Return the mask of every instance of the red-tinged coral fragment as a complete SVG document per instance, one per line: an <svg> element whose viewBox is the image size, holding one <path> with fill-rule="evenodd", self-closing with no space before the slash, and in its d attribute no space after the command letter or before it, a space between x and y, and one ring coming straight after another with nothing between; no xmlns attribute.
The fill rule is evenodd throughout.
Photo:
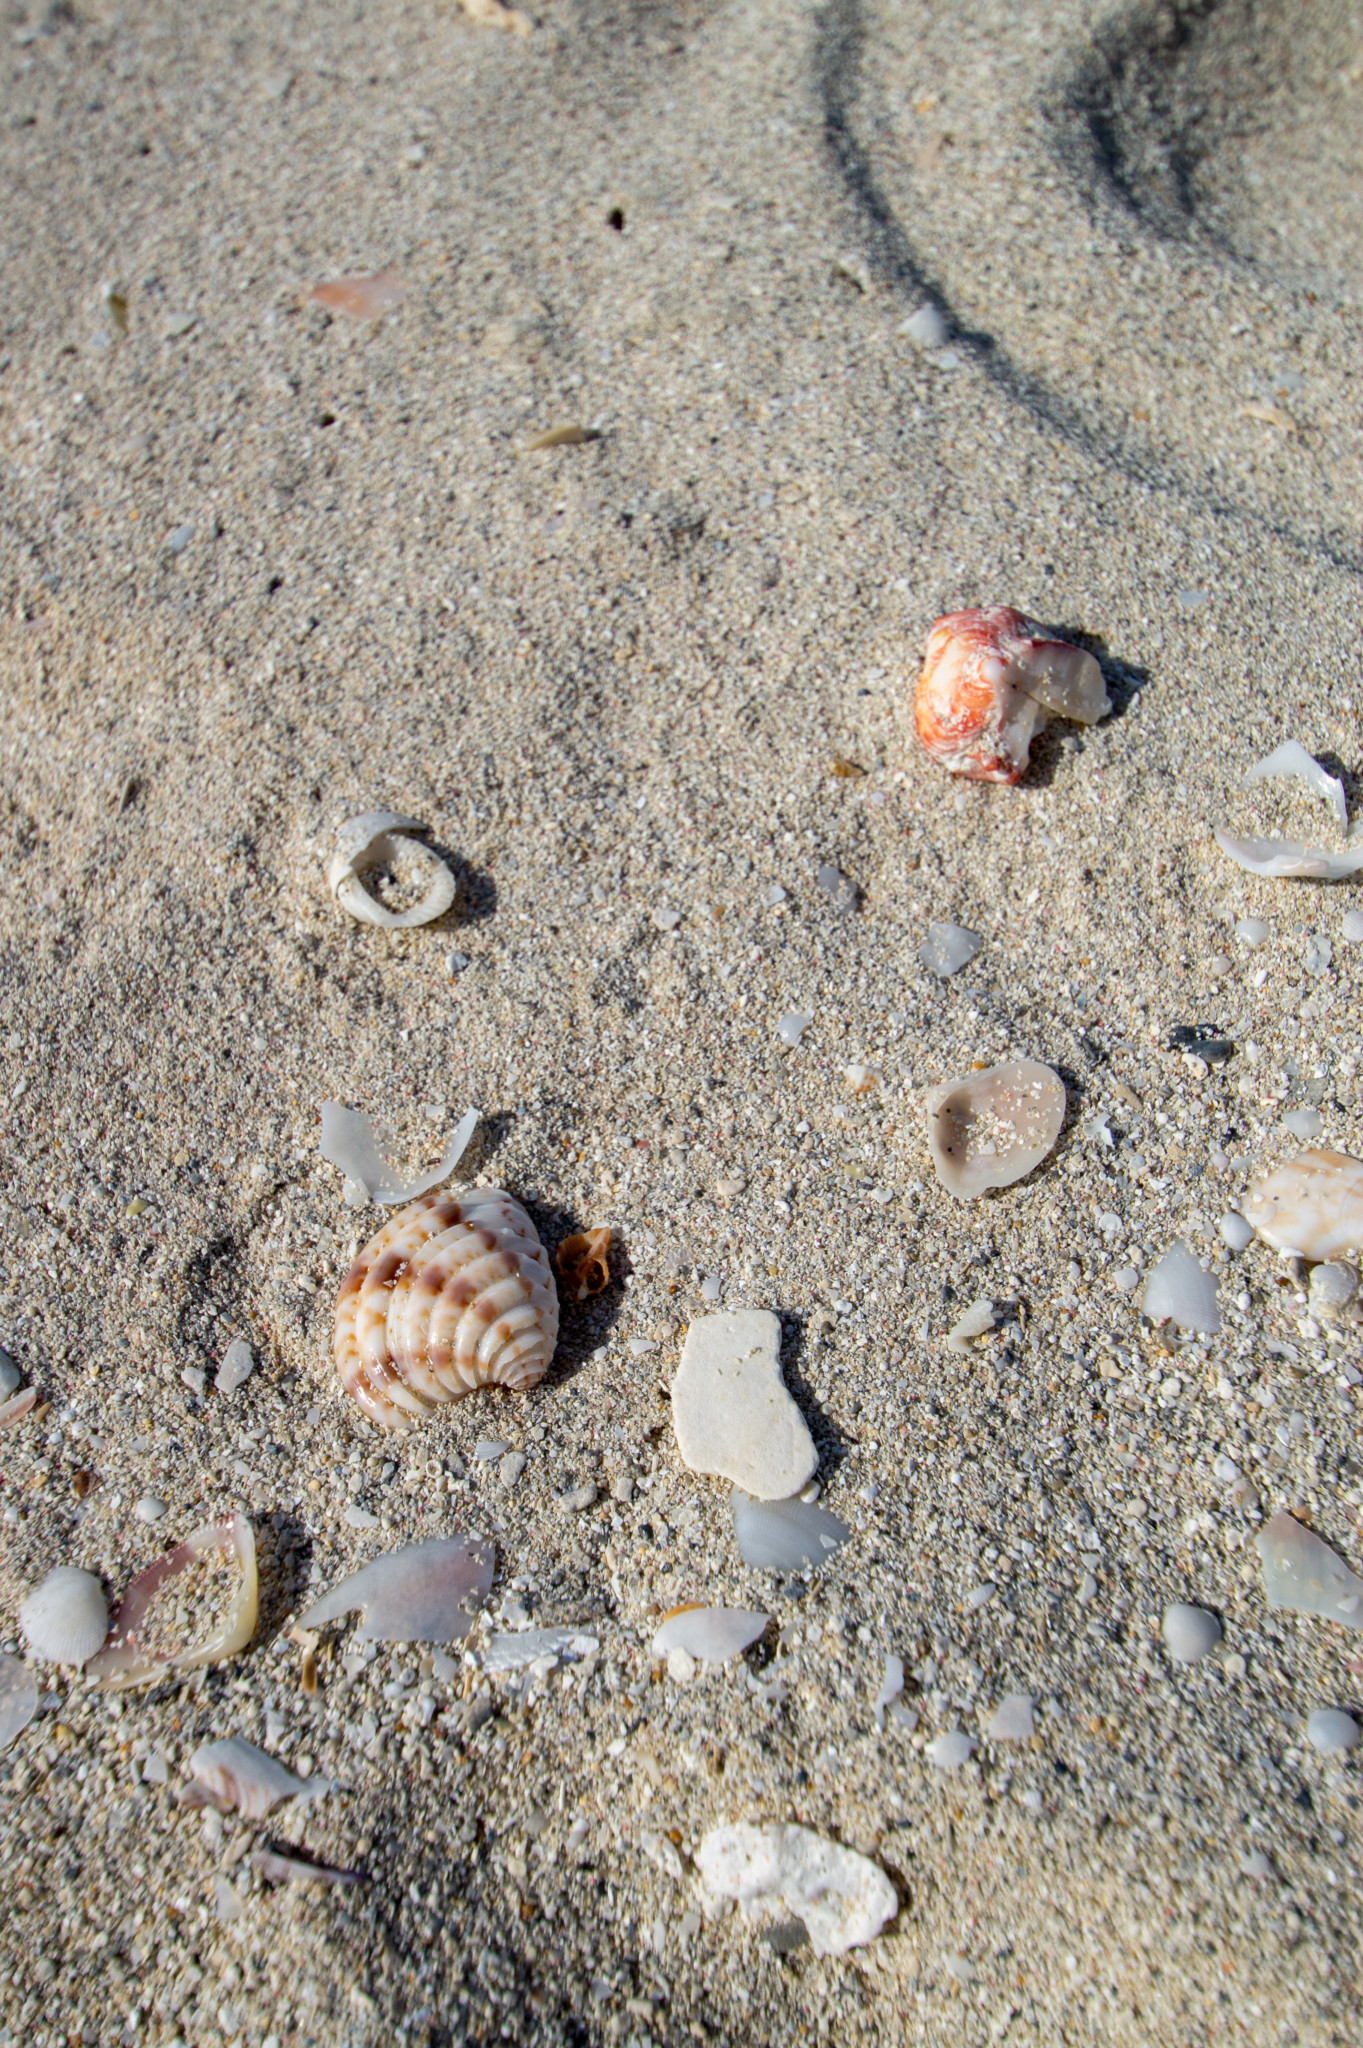
<svg viewBox="0 0 1363 2048"><path fill-rule="evenodd" d="M972 779L1015 784L1027 769L1031 739L1053 716L1093 724L1112 709L1098 663L1091 654L1069 643L1047 636L1044 630L1012 607L994 606L960 612L940 619L930 632L916 694L915 715L919 738L930 755L953 773Z"/></svg>

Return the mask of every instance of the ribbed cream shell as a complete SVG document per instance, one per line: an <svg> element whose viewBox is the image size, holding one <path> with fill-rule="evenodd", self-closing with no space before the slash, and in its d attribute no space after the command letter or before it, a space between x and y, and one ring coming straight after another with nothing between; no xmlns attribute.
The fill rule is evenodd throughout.
<svg viewBox="0 0 1363 2048"><path fill-rule="evenodd" d="M429 1194L401 1209L360 1252L339 1294L333 1351L341 1384L370 1418L388 1429L409 1430L436 1407L493 1383L526 1392L544 1378L558 1335L559 1303L548 1260L529 1217L514 1199L498 1189L479 1188L461 1195Z"/></svg>

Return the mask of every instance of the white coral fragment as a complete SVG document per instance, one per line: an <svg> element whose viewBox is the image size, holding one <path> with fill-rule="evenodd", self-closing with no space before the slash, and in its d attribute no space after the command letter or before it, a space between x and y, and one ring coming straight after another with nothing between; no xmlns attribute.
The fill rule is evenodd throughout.
<svg viewBox="0 0 1363 2048"><path fill-rule="evenodd" d="M338 902L355 920L388 929L408 929L434 921L452 907L457 892L454 874L434 850L408 835L429 830L422 821L384 810L359 815L345 822L338 830L336 849L327 867L327 881ZM404 911L393 911L374 895L364 877L382 867L394 868L427 878L424 894Z"/></svg>
<svg viewBox="0 0 1363 2048"><path fill-rule="evenodd" d="M714 1828L703 1837L694 1860L703 1884L711 1898L736 1900L755 1913L771 1915L781 1908L803 1921L816 1956L839 1955L873 1940L897 1910L897 1897L888 1876L871 1860L801 1826L736 1824Z"/></svg>
<svg viewBox="0 0 1363 2048"><path fill-rule="evenodd" d="M422 1173L405 1179L380 1153L372 1124L365 1112L351 1110L332 1100L321 1104L322 1131L320 1149L322 1156L341 1169L361 1197L386 1206L409 1203L448 1179L460 1161L478 1126L479 1112L471 1107L459 1122L438 1164Z"/></svg>

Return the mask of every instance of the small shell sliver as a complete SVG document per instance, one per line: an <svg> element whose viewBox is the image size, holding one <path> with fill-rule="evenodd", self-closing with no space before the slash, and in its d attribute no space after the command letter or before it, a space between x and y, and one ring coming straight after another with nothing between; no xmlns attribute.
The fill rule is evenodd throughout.
<svg viewBox="0 0 1363 2048"><path fill-rule="evenodd" d="M916 690L914 722L924 750L951 772L972 779L1015 784L1028 767L1030 742L1051 716L1094 724L1112 709L1099 665L1091 653L1053 636L1010 606L988 606L945 616L931 629Z"/></svg>
<svg viewBox="0 0 1363 2048"><path fill-rule="evenodd" d="M371 1420L390 1430L410 1430L436 1407L493 1384L527 1392L543 1379L558 1340L559 1300L545 1251L525 1210L501 1189L477 1188L460 1195L430 1194L400 1210L362 1250L342 1287L336 1307L334 1357L341 1384Z"/></svg>

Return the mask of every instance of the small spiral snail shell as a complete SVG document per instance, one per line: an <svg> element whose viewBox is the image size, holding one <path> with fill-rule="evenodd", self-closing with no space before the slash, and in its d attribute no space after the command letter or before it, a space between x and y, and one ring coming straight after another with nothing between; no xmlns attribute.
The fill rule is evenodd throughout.
<svg viewBox="0 0 1363 2048"><path fill-rule="evenodd" d="M460 1195L428 1194L398 1211L360 1252L341 1290L336 1309L334 1355L341 1384L371 1419L387 1429L409 1430L433 1408L493 1383L526 1392L543 1378L556 1345L560 1307L548 1260L529 1217L514 1199L498 1189L478 1188Z"/></svg>

